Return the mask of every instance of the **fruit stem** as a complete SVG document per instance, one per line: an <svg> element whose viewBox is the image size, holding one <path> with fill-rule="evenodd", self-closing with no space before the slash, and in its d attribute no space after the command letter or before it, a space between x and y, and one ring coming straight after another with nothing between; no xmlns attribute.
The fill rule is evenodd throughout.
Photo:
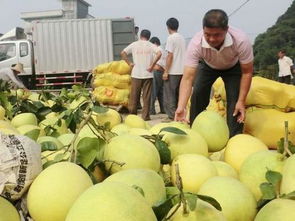
<svg viewBox="0 0 295 221"><path fill-rule="evenodd" d="M184 195L183 188L182 178L181 178L179 170L179 165L177 164L175 164L176 172L176 185L180 192L180 203L184 204L183 205L183 214L188 214L189 212L187 206L187 202Z"/></svg>
<svg viewBox="0 0 295 221"><path fill-rule="evenodd" d="M284 153L285 157L287 153L290 157L292 155L291 151L289 149L289 143L288 136L289 132L288 127L288 121L286 121L284 122L285 126L285 130L284 143Z"/></svg>

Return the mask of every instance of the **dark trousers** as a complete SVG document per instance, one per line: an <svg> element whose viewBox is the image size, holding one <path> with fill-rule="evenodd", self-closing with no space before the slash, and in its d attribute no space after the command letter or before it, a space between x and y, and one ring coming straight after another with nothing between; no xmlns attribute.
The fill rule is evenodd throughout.
<svg viewBox="0 0 295 221"><path fill-rule="evenodd" d="M238 100L240 87L241 71L239 63L230 69L226 70L219 70L213 69L203 62L199 64L194 85L193 92L191 99L190 118L190 123L192 124L196 116L200 113L205 110L209 103L210 93L212 85L218 77L221 77L225 85L227 104L227 122L229 129L230 133L230 137L243 132L243 124L237 123L237 116L233 117L233 114L237 100Z"/></svg>
<svg viewBox="0 0 295 221"><path fill-rule="evenodd" d="M140 100L141 90L142 92L143 104L142 113L142 117L145 121L150 119L150 115L149 114L151 97L152 83L153 79L151 78L147 79L143 79L131 78L131 89L128 108L130 113L133 114L137 114L137 107L138 103Z"/></svg>
<svg viewBox="0 0 295 221"><path fill-rule="evenodd" d="M164 81L164 105L165 111L168 116L168 118L173 119L174 119L174 115L177 107L179 95L179 88L182 75L169 75L168 80Z"/></svg>
<svg viewBox="0 0 295 221"><path fill-rule="evenodd" d="M151 100L151 104L150 113L152 114L156 114L155 108L155 104L156 100L158 100L160 108L160 112L163 113L164 113L163 93L163 81L162 77L163 75L163 71L155 70L153 73L154 79L153 77L153 82Z"/></svg>
<svg viewBox="0 0 295 221"><path fill-rule="evenodd" d="M289 75L287 76L279 77L278 79L280 83L292 84L291 83L291 75Z"/></svg>

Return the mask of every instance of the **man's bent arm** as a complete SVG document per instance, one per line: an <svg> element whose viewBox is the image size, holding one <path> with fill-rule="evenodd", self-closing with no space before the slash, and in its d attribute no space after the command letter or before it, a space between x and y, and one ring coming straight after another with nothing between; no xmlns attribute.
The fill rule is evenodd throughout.
<svg viewBox="0 0 295 221"><path fill-rule="evenodd" d="M178 107L180 109L185 109L188 101L191 95L193 83L195 76L197 68L189 67L186 66L184 69L184 73L180 84L179 98Z"/></svg>
<svg viewBox="0 0 295 221"><path fill-rule="evenodd" d="M252 79L253 71L253 62L246 64L241 64L242 76L241 75L240 88L238 102L242 102L244 103L246 102L246 98L250 88Z"/></svg>
<svg viewBox="0 0 295 221"><path fill-rule="evenodd" d="M172 65L173 57L173 53L169 52L168 53L168 54L166 58L166 62L165 71L167 73L169 73L170 69Z"/></svg>
<svg viewBox="0 0 295 221"><path fill-rule="evenodd" d="M130 67L132 64L129 60L126 52L124 51L122 51L121 54L121 58L126 61L126 62Z"/></svg>

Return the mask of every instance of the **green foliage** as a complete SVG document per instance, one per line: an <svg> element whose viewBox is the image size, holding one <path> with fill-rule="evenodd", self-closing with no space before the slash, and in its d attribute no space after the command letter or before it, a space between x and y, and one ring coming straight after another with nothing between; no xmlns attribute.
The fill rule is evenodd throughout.
<svg viewBox="0 0 295 221"><path fill-rule="evenodd" d="M295 4L295 0L283 15L279 17L275 25L269 28L266 32L261 34L256 37L254 45L254 54L255 58L254 62L256 73L254 74L261 76L266 77L270 79L276 79L278 71L277 62L277 54L279 50L284 49L286 50L286 55L294 59L295 57Z"/></svg>

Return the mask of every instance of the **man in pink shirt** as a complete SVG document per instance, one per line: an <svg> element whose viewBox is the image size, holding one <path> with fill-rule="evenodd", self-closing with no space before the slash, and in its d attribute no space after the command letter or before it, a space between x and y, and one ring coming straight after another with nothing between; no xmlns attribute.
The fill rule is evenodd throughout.
<svg viewBox="0 0 295 221"><path fill-rule="evenodd" d="M228 26L228 15L222 10L218 9L214 9L207 12L203 19L203 30L199 32L194 36L189 45L186 53L184 73L180 87L180 93L178 105L175 115L175 120L180 121L185 121L186 111L185 109L189 98L191 95L190 124L192 124L196 116L208 107L211 88L212 85L218 77L221 77L225 84L227 104L227 123L229 127L231 137L242 132L245 118L245 101L251 84L253 69L253 51L251 43L245 34L239 30ZM193 92L191 97L192 87L193 85Z"/></svg>

